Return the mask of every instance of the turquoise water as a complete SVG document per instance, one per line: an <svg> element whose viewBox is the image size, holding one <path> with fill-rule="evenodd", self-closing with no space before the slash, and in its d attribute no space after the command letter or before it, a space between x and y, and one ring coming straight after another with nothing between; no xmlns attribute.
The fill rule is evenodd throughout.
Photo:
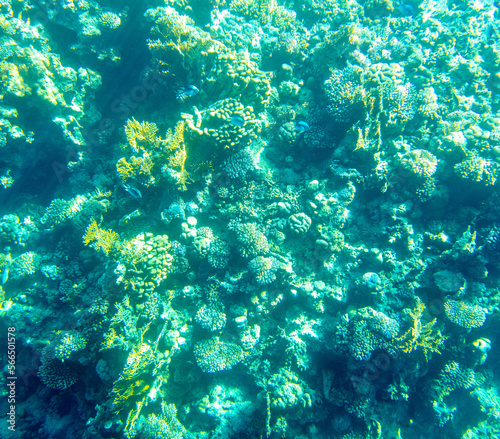
<svg viewBox="0 0 500 439"><path fill-rule="evenodd" d="M500 438L499 364L500 246L500 28L497 1L438 1L236 0L66 1L0 0L0 297L2 438L330 438L351 439Z"/></svg>

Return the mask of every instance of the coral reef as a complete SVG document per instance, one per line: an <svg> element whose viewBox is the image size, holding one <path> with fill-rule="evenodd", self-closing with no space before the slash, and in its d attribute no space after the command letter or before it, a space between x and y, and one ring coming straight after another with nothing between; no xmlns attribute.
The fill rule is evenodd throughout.
<svg viewBox="0 0 500 439"><path fill-rule="evenodd" d="M439 437L468 439L499 436L498 331L500 304L500 202L498 192L500 165L500 58L498 5L490 0L475 3L426 0L420 2L313 0L189 0L104 2L98 0L22 1L0 0L0 315L7 329L16 334L15 354L4 354L3 385L16 371L16 433L25 438L195 438L276 437L353 439Z"/></svg>

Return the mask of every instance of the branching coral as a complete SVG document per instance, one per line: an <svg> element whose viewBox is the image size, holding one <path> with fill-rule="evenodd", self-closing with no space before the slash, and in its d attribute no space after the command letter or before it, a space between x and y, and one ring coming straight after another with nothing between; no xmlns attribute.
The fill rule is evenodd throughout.
<svg viewBox="0 0 500 439"><path fill-rule="evenodd" d="M93 247L96 251L101 251L107 256L114 251L118 251L121 247L119 239L119 235L111 229L107 230L99 228L97 223L94 219L88 226L83 237L84 244Z"/></svg>
<svg viewBox="0 0 500 439"><path fill-rule="evenodd" d="M141 123L133 118L128 120L125 129L128 144L135 153L150 153L158 144L159 139L156 136L158 129L155 123L143 122Z"/></svg>
<svg viewBox="0 0 500 439"><path fill-rule="evenodd" d="M447 338L441 334L439 330L435 329L436 318L424 324L421 321L425 306L419 299L417 299L415 308L406 312L410 319L410 328L402 335L395 340L395 346L402 351L406 353L411 353L418 350L422 352L426 360L429 361L432 353L441 354L440 350Z"/></svg>

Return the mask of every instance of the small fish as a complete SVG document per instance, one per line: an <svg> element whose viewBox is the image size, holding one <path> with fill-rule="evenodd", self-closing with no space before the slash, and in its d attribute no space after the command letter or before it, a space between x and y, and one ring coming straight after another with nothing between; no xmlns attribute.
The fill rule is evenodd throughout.
<svg viewBox="0 0 500 439"><path fill-rule="evenodd" d="M9 253L5 259L4 270L2 276L2 285L3 285L8 281L10 268L12 264L12 259L10 255Z"/></svg>
<svg viewBox="0 0 500 439"><path fill-rule="evenodd" d="M180 87L176 92L176 99L181 102L182 102L188 98L194 96L198 94L200 90L194 85L189 85L184 87Z"/></svg>
<svg viewBox="0 0 500 439"><path fill-rule="evenodd" d="M235 126L240 127L244 126L245 125L245 121L242 116L237 115L233 115L230 120L230 123Z"/></svg>
<svg viewBox="0 0 500 439"><path fill-rule="evenodd" d="M298 134L300 134L306 131L310 128L306 121L295 121L293 123L295 131Z"/></svg>
<svg viewBox="0 0 500 439"><path fill-rule="evenodd" d="M133 186L124 184L122 185L126 192L128 192L132 197L137 198L141 198L142 196L141 192L136 188Z"/></svg>
<svg viewBox="0 0 500 439"><path fill-rule="evenodd" d="M414 15L414 8L412 4L408 3L403 3L401 4L395 8L403 17L410 17Z"/></svg>

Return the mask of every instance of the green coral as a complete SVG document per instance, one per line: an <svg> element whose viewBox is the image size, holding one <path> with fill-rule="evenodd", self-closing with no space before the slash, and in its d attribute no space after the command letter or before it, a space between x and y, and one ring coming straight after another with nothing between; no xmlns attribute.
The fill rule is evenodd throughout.
<svg viewBox="0 0 500 439"><path fill-rule="evenodd" d="M226 323L226 315L223 311L223 306L219 301L215 301L211 300L209 304L203 304L198 310L196 314L195 319L202 327L212 332L219 331L225 327Z"/></svg>
<svg viewBox="0 0 500 439"><path fill-rule="evenodd" d="M283 409L300 405L303 407L311 407L314 397L312 392L305 383L300 380L298 376L289 370L284 368L280 368L279 372L271 376L268 382L268 387L271 393L271 406Z"/></svg>
<svg viewBox="0 0 500 439"><path fill-rule="evenodd" d="M162 402L161 409L161 414L151 414L141 422L138 423L138 430L142 436L148 439L181 439L185 438L187 433L186 430L177 418L177 410L174 404L169 404Z"/></svg>
<svg viewBox="0 0 500 439"><path fill-rule="evenodd" d="M243 224L235 224L234 229L238 240L241 245L239 250L243 257L249 257L268 254L269 250L269 242L257 223L245 223Z"/></svg>
<svg viewBox="0 0 500 439"><path fill-rule="evenodd" d="M481 183L487 186L492 186L496 183L500 169L499 165L494 161L485 159L474 154L473 156L455 165L454 168L455 172L463 179Z"/></svg>
<svg viewBox="0 0 500 439"><path fill-rule="evenodd" d="M119 262L119 266L118 271L122 273L118 280L119 283L123 283L125 287L141 294L145 292L151 293L157 287L167 278L168 274L174 272L174 257L170 252L172 244L169 240L167 235L155 235L151 233L147 233L138 235L124 244Z"/></svg>
<svg viewBox="0 0 500 439"><path fill-rule="evenodd" d="M12 264L10 268L11 275L13 279L20 279L27 276L35 274L39 268L41 263L41 257L33 252L27 252L18 256L12 260Z"/></svg>
<svg viewBox="0 0 500 439"><path fill-rule="evenodd" d="M78 381L78 375L74 364L69 361L65 361L55 358L53 348L49 346L43 349L41 360L41 364L38 370L38 375L44 384L49 387L56 390L64 390L70 387Z"/></svg>
<svg viewBox="0 0 500 439"><path fill-rule="evenodd" d="M448 299L444 304L445 315L454 323L463 328L469 329L481 327L486 320L486 314L483 308L477 305L472 305L465 302Z"/></svg>
<svg viewBox="0 0 500 439"><path fill-rule="evenodd" d="M262 256L258 256L251 260L248 265L250 271L254 274L256 282L260 285L264 285L272 283L276 278L276 273L280 266L279 262L275 257L271 256L267 257Z"/></svg>
<svg viewBox="0 0 500 439"><path fill-rule="evenodd" d="M206 373L212 373L224 370L229 370L243 359L243 351L240 346L233 343L221 341L218 337L214 337L214 338L197 342L194 347L194 353L196 361L201 370Z"/></svg>
<svg viewBox="0 0 500 439"><path fill-rule="evenodd" d="M83 335L75 331L65 331L60 337L58 343L54 346L55 358L63 361L71 357L73 353L77 352L85 348L87 344L87 338Z"/></svg>
<svg viewBox="0 0 500 439"><path fill-rule="evenodd" d="M145 15L147 20L153 23L151 30L152 38L148 40L148 46L152 54L157 72L164 77L173 77L180 81L184 71L194 68L204 58L215 43L208 33L195 26L194 22L189 16L179 14L174 8L168 6L148 10Z"/></svg>

